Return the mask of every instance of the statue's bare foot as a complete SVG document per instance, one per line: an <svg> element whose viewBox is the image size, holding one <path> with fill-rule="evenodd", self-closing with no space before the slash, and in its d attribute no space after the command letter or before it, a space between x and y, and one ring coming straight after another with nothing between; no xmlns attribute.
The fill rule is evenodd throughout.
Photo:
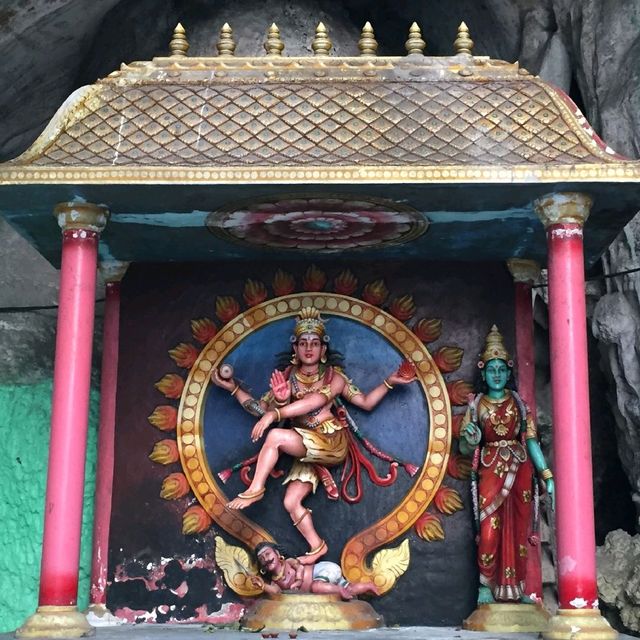
<svg viewBox="0 0 640 640"><path fill-rule="evenodd" d="M226 508L232 509L241 510L246 508L255 502L259 501L263 496L265 492L265 488L263 486L262 488L252 492L247 491L242 493L239 493L238 496L226 504Z"/></svg>
<svg viewBox="0 0 640 640"><path fill-rule="evenodd" d="M372 582L367 582L365 583L353 583L349 585L350 591L355 595L360 595L370 593L380 597L380 592L377 586Z"/></svg>
<svg viewBox="0 0 640 640"><path fill-rule="evenodd" d="M323 540L321 540L320 544L315 548L307 552L303 555L298 557L297 559L301 564L306 565L310 565L314 564L323 556L328 552L328 548L326 542Z"/></svg>
<svg viewBox="0 0 640 640"><path fill-rule="evenodd" d="M342 587L340 587L340 595L343 600L350 600L354 598L354 594L353 594L349 585Z"/></svg>

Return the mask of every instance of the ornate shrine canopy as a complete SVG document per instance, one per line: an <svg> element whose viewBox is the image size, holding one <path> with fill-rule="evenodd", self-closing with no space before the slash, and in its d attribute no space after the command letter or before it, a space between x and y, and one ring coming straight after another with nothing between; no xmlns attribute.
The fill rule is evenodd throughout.
<svg viewBox="0 0 640 640"><path fill-rule="evenodd" d="M592 196L595 204L584 235L587 260L592 263L640 206L640 163L626 159L604 145L566 94L513 64L463 53L450 57L427 57L415 52L404 57L286 57L240 58L229 54L211 58L188 58L177 48L173 56L125 65L108 77L71 95L32 147L16 159L0 166L0 211L54 263L59 259L59 234L51 214L54 204L75 199L107 204L113 215L103 236L102 256L123 260L201 260L250 255L253 249L296 247L319 251L376 248L376 255L454 259L504 259L515 256L544 260L546 252L542 227L533 210L533 200L552 191L584 191Z"/></svg>

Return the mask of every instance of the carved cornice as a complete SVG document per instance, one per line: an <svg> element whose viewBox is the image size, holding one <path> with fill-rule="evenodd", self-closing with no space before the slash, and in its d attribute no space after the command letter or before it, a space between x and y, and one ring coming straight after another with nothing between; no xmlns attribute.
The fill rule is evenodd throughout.
<svg viewBox="0 0 640 640"><path fill-rule="evenodd" d="M577 224L583 226L589 215L593 201L591 197L585 193L573 192L565 193L554 193L539 199L534 202L534 207L536 212L546 229L557 224Z"/></svg>
<svg viewBox="0 0 640 640"><path fill-rule="evenodd" d="M536 261L532 260L516 258L512 258L507 261L507 266L515 282L518 283L532 284L536 282L540 275L541 271L541 267Z"/></svg>
<svg viewBox="0 0 640 640"><path fill-rule="evenodd" d="M53 215L55 216L62 231L83 230L94 232L100 234L104 229L109 217L109 210L104 206L90 203L70 202L65 202L55 206Z"/></svg>

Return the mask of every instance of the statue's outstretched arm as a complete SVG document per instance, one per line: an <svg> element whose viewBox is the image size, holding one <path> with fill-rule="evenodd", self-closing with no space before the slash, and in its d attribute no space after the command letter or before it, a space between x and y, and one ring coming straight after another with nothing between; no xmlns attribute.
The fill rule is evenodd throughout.
<svg viewBox="0 0 640 640"><path fill-rule="evenodd" d="M400 375L396 371L386 378L376 387L366 394L361 391L343 374L341 374L345 381L345 387L342 394L345 398L354 405L364 410L370 411L375 408L386 395L390 391L398 384L402 385L412 383L416 378L416 376L408 377Z"/></svg>
<svg viewBox="0 0 640 640"><path fill-rule="evenodd" d="M267 408L267 404L264 401L255 399L252 395L245 390L241 388L240 384L233 378L226 379L221 377L218 370L214 369L211 375L212 382L217 386L225 390L230 392L231 396L235 398L247 412L257 417L263 416Z"/></svg>

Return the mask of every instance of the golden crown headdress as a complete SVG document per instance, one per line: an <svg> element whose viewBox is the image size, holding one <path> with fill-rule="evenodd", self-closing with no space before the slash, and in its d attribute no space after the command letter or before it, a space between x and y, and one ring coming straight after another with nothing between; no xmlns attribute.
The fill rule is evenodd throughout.
<svg viewBox="0 0 640 640"><path fill-rule="evenodd" d="M489 361L493 359L502 359L511 367L513 363L505 346L503 337L495 324L494 324L488 334L486 340L484 350L480 356L480 360L478 365L481 369Z"/></svg>
<svg viewBox="0 0 640 640"><path fill-rule="evenodd" d="M321 316L319 310L314 307L304 307L298 315L294 331L294 336L296 340L303 334L314 334L319 336L324 342L328 342L329 338L326 334L325 325L325 321Z"/></svg>

